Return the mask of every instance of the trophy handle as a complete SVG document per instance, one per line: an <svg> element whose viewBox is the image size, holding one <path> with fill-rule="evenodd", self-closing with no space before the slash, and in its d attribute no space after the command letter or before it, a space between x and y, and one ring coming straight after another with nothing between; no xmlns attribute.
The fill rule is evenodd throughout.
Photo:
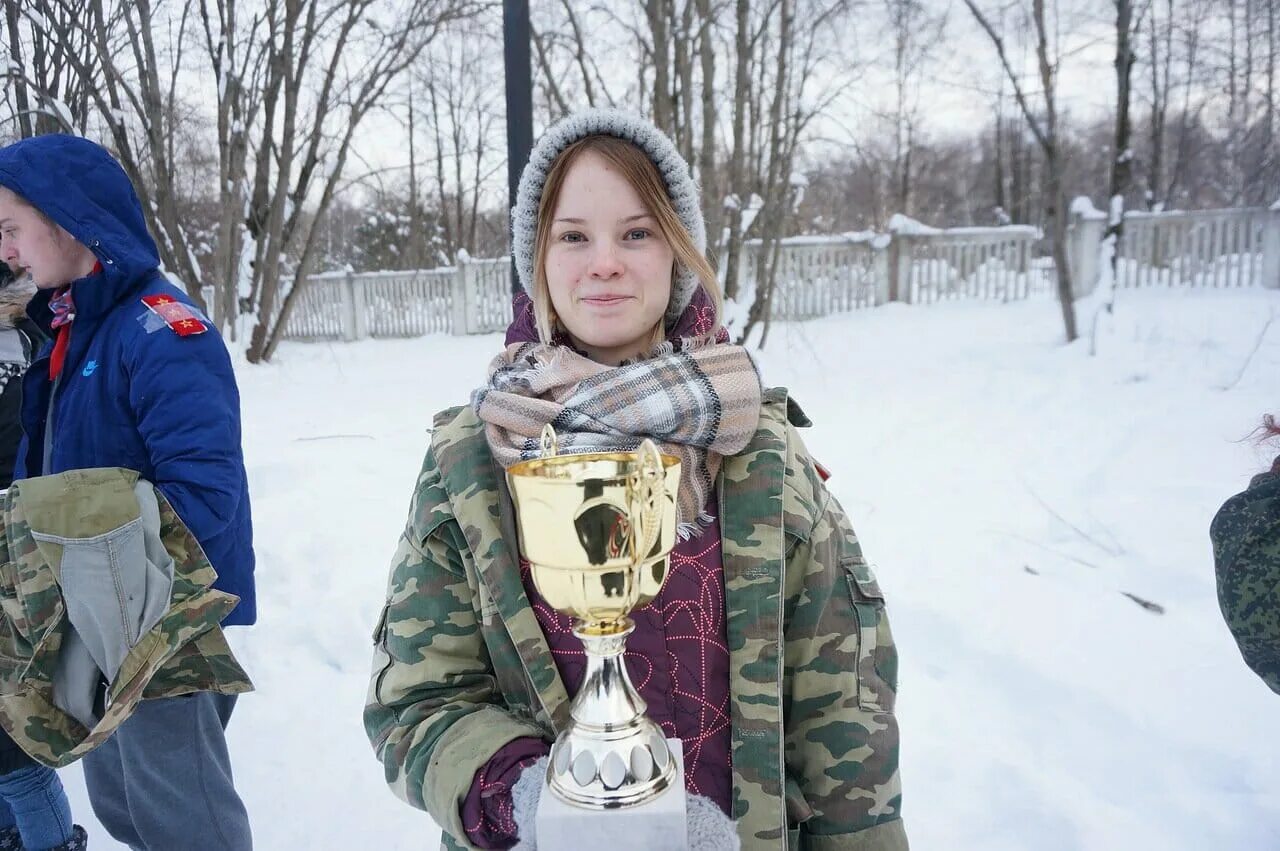
<svg viewBox="0 0 1280 851"><path fill-rule="evenodd" d="M661 454L652 440L644 439L636 451L636 469L631 482L633 519L632 523L633 563L639 565L645 562L657 543L661 529L661 513L665 478Z"/></svg>
<svg viewBox="0 0 1280 851"><path fill-rule="evenodd" d="M541 458L546 459L555 457L558 452L558 437L552 425L548 422L543 429L540 438L540 444Z"/></svg>

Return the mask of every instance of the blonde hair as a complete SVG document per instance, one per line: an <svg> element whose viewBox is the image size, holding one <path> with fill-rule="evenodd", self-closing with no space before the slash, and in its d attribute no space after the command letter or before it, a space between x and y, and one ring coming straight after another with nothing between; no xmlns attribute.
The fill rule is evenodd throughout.
<svg viewBox="0 0 1280 851"><path fill-rule="evenodd" d="M663 179L656 166L644 151L630 142L609 135L591 135L575 141L560 153L549 170L539 202L534 250L533 279L531 296L538 333L543 343L550 342L556 322L545 271L546 258L549 249L552 218L566 177L573 164L586 152L595 153L614 166L637 193L647 212L653 216L661 234L673 251L676 264L691 270L711 299L714 311L713 329L718 326L722 311L722 295L714 268L681 223ZM650 350L665 339L664 317L654 326L649 346ZM672 269L673 288L676 269Z"/></svg>

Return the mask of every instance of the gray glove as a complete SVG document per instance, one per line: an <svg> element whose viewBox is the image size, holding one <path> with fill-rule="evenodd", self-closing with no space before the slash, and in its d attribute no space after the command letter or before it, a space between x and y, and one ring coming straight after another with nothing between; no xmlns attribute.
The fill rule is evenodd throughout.
<svg viewBox="0 0 1280 851"><path fill-rule="evenodd" d="M536 851L537 846L535 833L536 815L541 792L545 782L548 758L544 756L525 768L512 788L513 818L516 824L518 841L511 851Z"/></svg>
<svg viewBox="0 0 1280 851"><path fill-rule="evenodd" d="M705 797L691 794L687 796L686 809L688 844L689 851L739 851L741 844L732 819L723 812L717 804Z"/></svg>
<svg viewBox="0 0 1280 851"><path fill-rule="evenodd" d="M688 795L686 801L687 834L689 851L739 851L741 846L733 821L710 799L696 795ZM545 782L547 758L543 757L524 769L512 789L513 817L516 824L518 841L512 851L536 851L537 846L535 831L536 815L541 792Z"/></svg>

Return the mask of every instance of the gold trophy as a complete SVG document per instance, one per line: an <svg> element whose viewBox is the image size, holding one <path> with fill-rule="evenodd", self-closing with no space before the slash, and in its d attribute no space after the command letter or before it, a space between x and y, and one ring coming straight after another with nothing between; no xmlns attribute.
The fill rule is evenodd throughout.
<svg viewBox="0 0 1280 851"><path fill-rule="evenodd" d="M645 715L646 705L629 679L623 660L626 639L635 627L627 613L652 601L662 587L676 535L676 499L680 474L679 458L663 454L646 438L635 452L603 452L557 455L556 434L549 424L542 434L542 457L514 465L506 472L516 509L521 552L530 563L535 587L552 607L575 618L574 634L583 642L587 663L584 682L571 707L571 719L550 750L547 783L556 795L575 806L597 810L626 808L657 799L676 777L676 765L661 729Z"/></svg>

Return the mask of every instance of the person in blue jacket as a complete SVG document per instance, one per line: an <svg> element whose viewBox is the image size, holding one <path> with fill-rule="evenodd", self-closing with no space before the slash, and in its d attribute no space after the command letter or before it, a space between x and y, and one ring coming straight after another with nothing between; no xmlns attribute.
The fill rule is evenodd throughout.
<svg viewBox="0 0 1280 851"><path fill-rule="evenodd" d="M15 466L15 479L99 466L134 469L158 487L198 539L219 577L214 586L241 598L223 625L250 625L256 620L250 503L242 455L239 395L228 352L217 332L163 272L136 193L122 168L103 147L78 137L45 134L0 148L0 260L26 268L39 289L28 307L28 315L52 339L39 352L24 378L22 408L24 437ZM202 692L190 696L144 701L111 739L83 758L84 771L93 810L110 835L131 848L155 851L252 848L248 814L234 786L225 734L236 697Z"/></svg>

